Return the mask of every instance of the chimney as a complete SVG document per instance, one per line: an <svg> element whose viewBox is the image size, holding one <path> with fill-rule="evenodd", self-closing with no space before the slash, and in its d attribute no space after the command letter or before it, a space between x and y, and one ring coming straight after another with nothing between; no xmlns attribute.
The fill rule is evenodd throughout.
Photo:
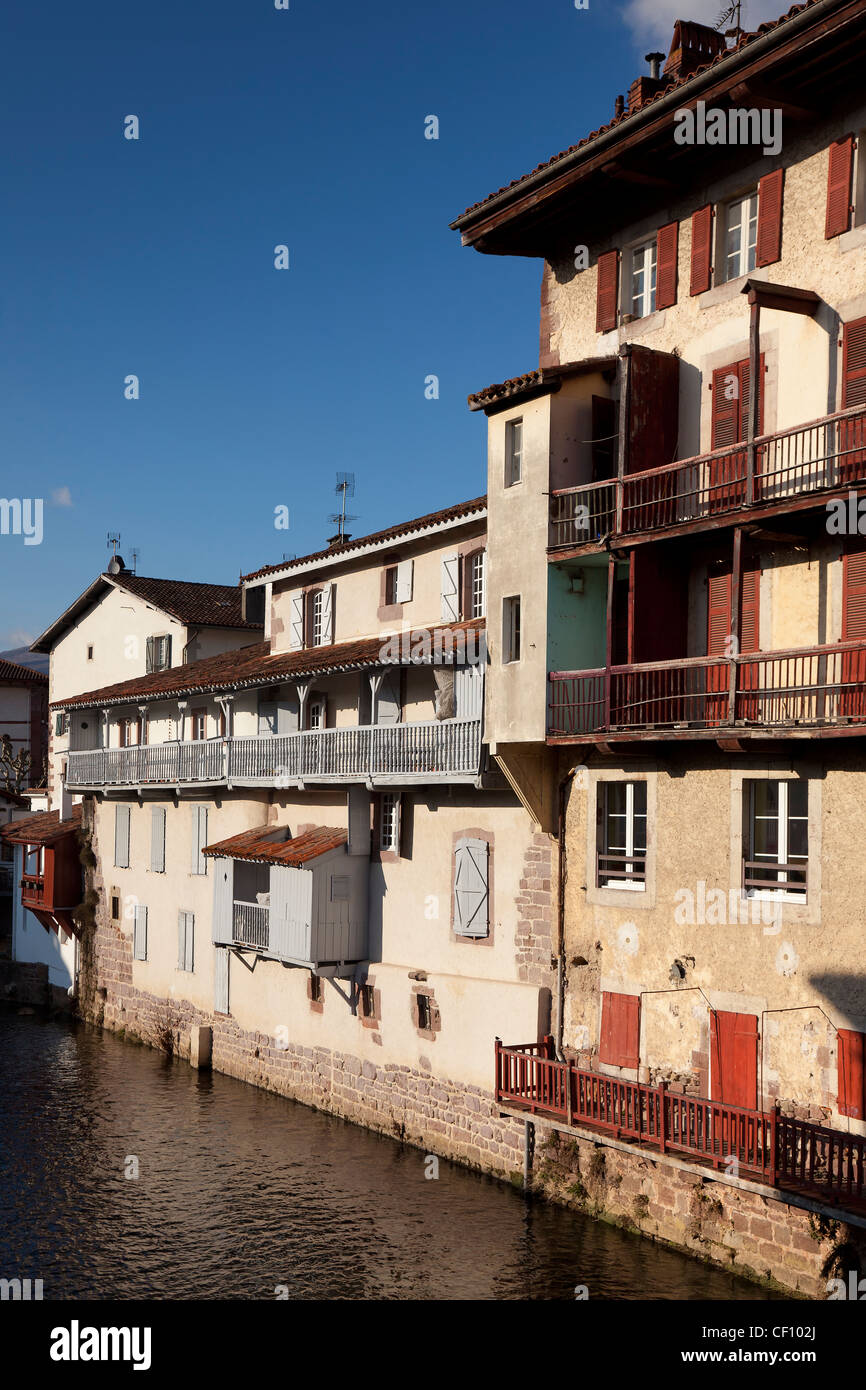
<svg viewBox="0 0 866 1390"><path fill-rule="evenodd" d="M662 52L653 52L645 55L645 59L650 65L650 77L654 80L658 80L660 75L660 66L666 55Z"/></svg>
<svg viewBox="0 0 866 1390"><path fill-rule="evenodd" d="M692 75L701 67L709 63L719 54L728 49L724 35L709 26L696 22L677 19L675 23L671 47L662 75L668 79L682 79Z"/></svg>
<svg viewBox="0 0 866 1390"><path fill-rule="evenodd" d="M647 101L668 85L669 79L663 79L659 77L660 65L666 55L662 53L653 52L647 55L645 59L650 65L650 75L641 75L630 86L628 96L628 109L629 113L636 111Z"/></svg>
<svg viewBox="0 0 866 1390"><path fill-rule="evenodd" d="M337 548L351 540L351 536L347 533L342 534L338 533L327 539L328 547L332 549Z"/></svg>
<svg viewBox="0 0 866 1390"><path fill-rule="evenodd" d="M625 97L621 94L615 98L615 119L624 113L625 107Z"/></svg>

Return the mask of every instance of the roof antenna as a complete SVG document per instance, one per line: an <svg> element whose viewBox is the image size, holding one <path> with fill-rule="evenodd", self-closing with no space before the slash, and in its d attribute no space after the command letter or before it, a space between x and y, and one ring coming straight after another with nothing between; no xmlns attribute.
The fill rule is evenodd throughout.
<svg viewBox="0 0 866 1390"><path fill-rule="evenodd" d="M355 520L357 516L346 513L346 506L347 498L353 496L355 491L355 473L338 472L335 492L341 495L341 508L340 512L329 514L328 520L338 527L337 534L328 540L330 545L341 545L351 538L346 532L346 523Z"/></svg>
<svg viewBox="0 0 866 1390"><path fill-rule="evenodd" d="M734 21L733 27L723 30L725 37L738 39L743 32L741 21L742 0L733 0L732 4L718 16L715 27L721 30L724 25Z"/></svg>
<svg viewBox="0 0 866 1390"><path fill-rule="evenodd" d="M107 573L114 575L121 573L125 568L125 564L122 556L118 554L117 548L120 540L120 533L107 532L107 546L112 549L112 555L107 567Z"/></svg>
<svg viewBox="0 0 866 1390"><path fill-rule="evenodd" d="M131 552L132 564L132 572L137 574L137 564L140 552L138 548L133 548Z"/></svg>

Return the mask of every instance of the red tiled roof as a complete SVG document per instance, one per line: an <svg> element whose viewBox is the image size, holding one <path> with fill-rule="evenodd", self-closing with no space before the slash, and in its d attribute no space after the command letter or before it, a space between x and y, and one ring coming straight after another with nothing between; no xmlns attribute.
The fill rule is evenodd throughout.
<svg viewBox="0 0 866 1390"><path fill-rule="evenodd" d="M486 494L469 501L425 515L384 530L353 539L341 545L337 545L287 562L267 566L242 577L243 582L277 572L288 571L337 556L349 555L358 549L401 537L455 519L486 509Z"/></svg>
<svg viewBox="0 0 866 1390"><path fill-rule="evenodd" d="M15 683L48 684L48 674L35 669L11 662L0 658L0 683Z"/></svg>
<svg viewBox="0 0 866 1390"><path fill-rule="evenodd" d="M107 577L129 592L161 609L185 624L196 626L210 626L254 629L262 627L262 623L248 621L242 617L240 585L236 586L146 577L125 572Z"/></svg>
<svg viewBox="0 0 866 1390"><path fill-rule="evenodd" d="M66 709L82 706L88 707L131 702L135 699L153 700L199 693L278 684L294 678L389 664L389 658L382 653L390 638L384 634L347 642L289 652L271 652L268 642L255 644L196 662L153 673L54 702L51 707ZM418 629L419 633L428 631L434 643L438 634L450 633L454 635L483 632L486 626L482 618L444 625L431 629Z"/></svg>
<svg viewBox="0 0 866 1390"><path fill-rule="evenodd" d="M333 827L314 827L293 838L287 837L287 828L265 824L204 848L203 855L277 864L296 867L344 845L348 840L347 830Z"/></svg>
<svg viewBox="0 0 866 1390"><path fill-rule="evenodd" d="M497 402L520 397L537 388L556 387L564 377L615 367L616 356L605 356L569 363L554 367L539 368L501 383L491 385L468 397L469 409L478 410Z"/></svg>
<svg viewBox="0 0 866 1390"><path fill-rule="evenodd" d="M71 818L61 821L59 811L40 812L3 826L0 830L0 838L10 843L38 844L45 846L52 844L80 828L82 817L82 805L73 806Z"/></svg>
<svg viewBox="0 0 866 1390"><path fill-rule="evenodd" d="M540 173L551 168L565 158L590 144L604 134L643 113L656 102L688 84L692 80L748 46L757 39L785 24L802 12L822 2L822 0L806 0L794 5L776 20L763 23L753 32L741 34L737 42L691 72L668 83L657 93L643 102L635 111L625 111L569 147L536 166L533 170L503 186L475 204L471 205L450 224L453 230L458 229L463 219L480 210L504 194L519 187Z"/></svg>

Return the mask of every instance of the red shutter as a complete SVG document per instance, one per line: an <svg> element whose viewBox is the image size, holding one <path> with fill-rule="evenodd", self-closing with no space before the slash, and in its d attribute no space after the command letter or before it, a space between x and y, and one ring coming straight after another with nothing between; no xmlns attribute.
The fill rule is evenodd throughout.
<svg viewBox="0 0 866 1390"><path fill-rule="evenodd" d="M838 1032L837 1046L838 1050L838 1091L837 1106L839 1113L857 1119L866 1118L866 1106L864 1106L864 1058L866 1058L866 1034L841 1028Z"/></svg>
<svg viewBox="0 0 866 1390"><path fill-rule="evenodd" d="M661 228L657 235L657 269L656 308L660 310L673 306L676 302L677 296L678 244L678 222L674 222Z"/></svg>
<svg viewBox="0 0 866 1390"><path fill-rule="evenodd" d="M760 574L759 561L755 557L744 564L741 576L740 640L739 649L741 653L751 653L759 650L759 620Z"/></svg>
<svg viewBox="0 0 866 1390"><path fill-rule="evenodd" d="M692 222L691 274L690 292L692 296L702 293L710 288L712 260L712 226L713 210L711 204L693 213Z"/></svg>
<svg viewBox="0 0 866 1390"><path fill-rule="evenodd" d="M843 325L843 359L842 374L843 378L842 409L866 404L866 317Z"/></svg>
<svg viewBox="0 0 866 1390"><path fill-rule="evenodd" d="M730 637L732 622L732 590L730 565L724 564L712 566L708 574L708 621L707 656L722 656L727 654L726 645Z"/></svg>
<svg viewBox="0 0 866 1390"><path fill-rule="evenodd" d="M778 169L765 176L759 181L758 190L759 194L756 257L756 265L760 267L772 264L780 259L781 252L784 170Z"/></svg>
<svg viewBox="0 0 866 1390"><path fill-rule="evenodd" d="M617 319L617 299L619 256L617 249L599 256L597 266L598 279L597 286L597 332L606 332L616 327Z"/></svg>
<svg viewBox="0 0 866 1390"><path fill-rule="evenodd" d="M829 239L849 230L851 209L851 190L853 163L854 136L848 135L830 145L829 152L828 181L825 226L825 239Z"/></svg>
<svg viewBox="0 0 866 1390"><path fill-rule="evenodd" d="M599 1060L607 1064L633 1068L639 1065L640 996L602 992L602 1018Z"/></svg>
<svg viewBox="0 0 866 1390"><path fill-rule="evenodd" d="M741 441L741 383L740 364L736 363L713 371L712 394L711 451L726 448Z"/></svg>
<svg viewBox="0 0 866 1390"><path fill-rule="evenodd" d="M712 1100L728 1105L753 1110L757 1108L757 1016L711 1010L710 1014L711 1032L711 1044Z"/></svg>
<svg viewBox="0 0 866 1390"><path fill-rule="evenodd" d="M746 439L748 431L748 414L750 399L750 359L745 359L737 365L740 378L740 398L741 402L740 439ZM763 434L764 425L764 397L765 355L761 353L759 368L760 372L757 435Z"/></svg>
<svg viewBox="0 0 866 1390"><path fill-rule="evenodd" d="M855 641L866 640L866 544L854 542L843 554L843 596L842 641Z"/></svg>

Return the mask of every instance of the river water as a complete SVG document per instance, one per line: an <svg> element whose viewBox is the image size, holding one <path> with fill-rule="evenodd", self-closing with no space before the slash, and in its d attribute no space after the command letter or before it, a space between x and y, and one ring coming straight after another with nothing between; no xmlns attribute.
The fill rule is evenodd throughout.
<svg viewBox="0 0 866 1390"><path fill-rule="evenodd" d="M426 1179L423 1153L219 1074L203 1073L94 1029L0 1009L0 1277L42 1279L44 1299L274 1299L278 1288L291 1299L574 1299L576 1285L586 1285L590 1299L765 1299L767 1294L749 1283L572 1212L539 1202L528 1203L507 1185L441 1160L438 1179Z"/></svg>

